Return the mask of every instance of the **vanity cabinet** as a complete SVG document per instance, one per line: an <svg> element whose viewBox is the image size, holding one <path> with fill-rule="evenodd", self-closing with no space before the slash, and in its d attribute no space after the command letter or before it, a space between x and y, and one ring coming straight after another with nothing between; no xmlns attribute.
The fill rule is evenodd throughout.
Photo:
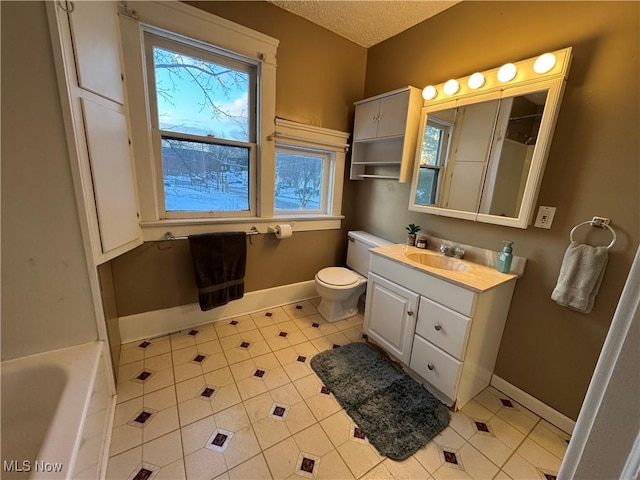
<svg viewBox="0 0 640 480"><path fill-rule="evenodd" d="M385 178L398 180L402 182L408 181L411 173L414 154L418 131L420 112L423 102L420 90L412 86L366 99L355 103L354 138L350 177L353 181L368 178Z"/></svg>
<svg viewBox="0 0 640 480"><path fill-rule="evenodd" d="M486 289L471 288L399 262L372 251L365 311L364 332L372 342L378 345L405 366L407 372L421 381L427 389L447 405L461 408L490 383L517 276L505 277L505 281Z"/></svg>

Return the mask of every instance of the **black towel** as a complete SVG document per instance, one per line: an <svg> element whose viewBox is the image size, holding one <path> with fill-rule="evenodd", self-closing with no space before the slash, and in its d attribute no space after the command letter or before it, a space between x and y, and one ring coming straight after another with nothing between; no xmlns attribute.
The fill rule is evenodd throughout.
<svg viewBox="0 0 640 480"><path fill-rule="evenodd" d="M199 291L199 303L202 311L206 311L243 297L244 293L244 278L246 267L246 232L222 232L208 234L192 235L188 237L194 269L196 283Z"/></svg>

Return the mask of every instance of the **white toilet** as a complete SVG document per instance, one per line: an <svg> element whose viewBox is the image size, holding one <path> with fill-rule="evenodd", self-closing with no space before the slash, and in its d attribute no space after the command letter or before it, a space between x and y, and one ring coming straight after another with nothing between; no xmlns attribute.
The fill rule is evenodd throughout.
<svg viewBox="0 0 640 480"><path fill-rule="evenodd" d="M337 267L330 267L320 270L315 277L315 283L316 289L321 298L321 302L318 308L319 313L329 322L334 322L354 316L358 311L358 301L361 295L365 292L369 267L369 249L390 244L392 243L363 231L352 231L348 233L347 266L351 268Z"/></svg>

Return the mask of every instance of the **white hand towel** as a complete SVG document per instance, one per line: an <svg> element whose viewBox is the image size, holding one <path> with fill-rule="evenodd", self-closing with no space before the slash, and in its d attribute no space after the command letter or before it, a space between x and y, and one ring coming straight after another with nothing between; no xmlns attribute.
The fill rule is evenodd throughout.
<svg viewBox="0 0 640 480"><path fill-rule="evenodd" d="M608 247L595 247L575 242L571 242L565 253L556 286L552 293L551 298L559 304L572 308L584 313L589 313L592 309L606 268L608 257Z"/></svg>

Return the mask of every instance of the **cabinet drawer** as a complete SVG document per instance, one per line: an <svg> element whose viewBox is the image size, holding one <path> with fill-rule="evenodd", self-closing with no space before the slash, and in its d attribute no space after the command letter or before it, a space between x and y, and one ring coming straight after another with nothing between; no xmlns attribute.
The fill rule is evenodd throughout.
<svg viewBox="0 0 640 480"><path fill-rule="evenodd" d="M451 355L459 359L462 359L471 321L469 318L424 297L421 297L419 306L416 333Z"/></svg>
<svg viewBox="0 0 640 480"><path fill-rule="evenodd" d="M410 364L410 368L449 398L455 400L462 363L431 344L416 334L414 340Z"/></svg>

